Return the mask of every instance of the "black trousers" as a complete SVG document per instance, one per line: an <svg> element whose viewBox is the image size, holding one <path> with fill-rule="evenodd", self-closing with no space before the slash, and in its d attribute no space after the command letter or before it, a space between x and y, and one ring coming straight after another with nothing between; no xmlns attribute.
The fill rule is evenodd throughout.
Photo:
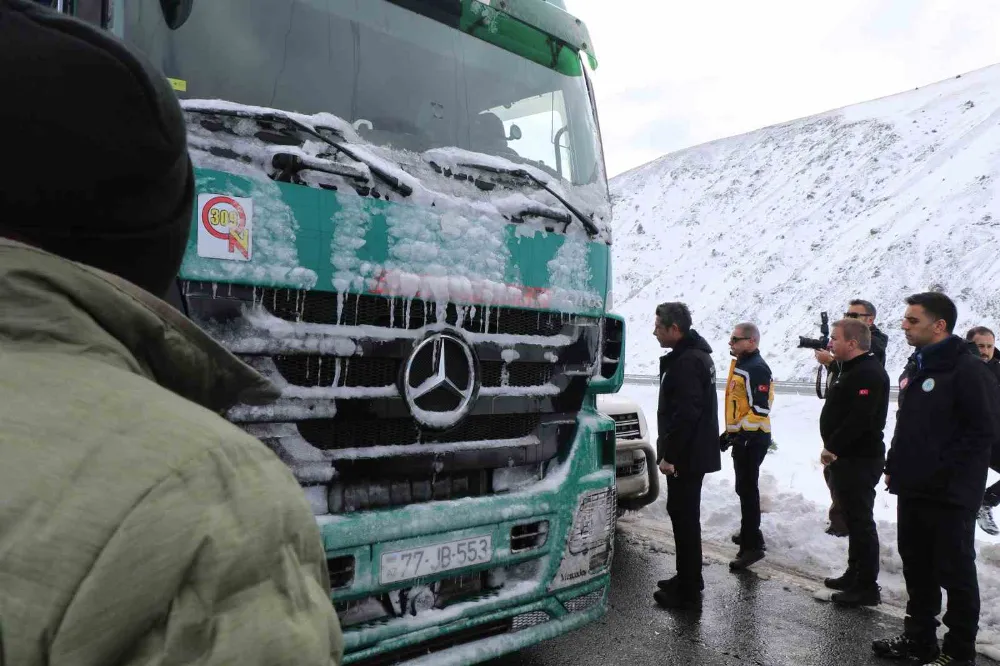
<svg viewBox="0 0 1000 666"><path fill-rule="evenodd" d="M735 443L732 448L732 453L735 475L735 490L740 499L741 509L741 551L758 550L764 548L764 540L760 528L761 518L759 484L759 471L771 442L771 433L755 433L746 440Z"/></svg>
<svg viewBox="0 0 1000 666"><path fill-rule="evenodd" d="M873 516L876 488L884 468L884 457L874 458L840 458L826 467L831 488L837 498L849 538L848 573L857 576L857 582L861 585L872 585L876 583L879 570L879 543L877 529Z"/></svg>
<svg viewBox="0 0 1000 666"><path fill-rule="evenodd" d="M672 523L676 552L676 571L680 590L684 592L699 593L702 582L702 550L700 517L701 493L704 474L685 473L681 472L678 476L667 476L667 511Z"/></svg>
<svg viewBox="0 0 1000 666"><path fill-rule="evenodd" d="M976 510L924 499L900 497L898 501L898 547L903 563L903 571L909 599L906 607L905 632L921 640L934 640L942 601L941 587L947 591L948 600L943 622L949 631L944 637L943 652L959 659L973 659L980 612L980 599L974 545Z"/></svg>
<svg viewBox="0 0 1000 666"><path fill-rule="evenodd" d="M831 473L830 466L824 466L823 469L824 478L830 492L831 498L831 505L828 512L828 518L830 522L830 528L836 532L842 533L847 531L847 526L836 490L831 482Z"/></svg>

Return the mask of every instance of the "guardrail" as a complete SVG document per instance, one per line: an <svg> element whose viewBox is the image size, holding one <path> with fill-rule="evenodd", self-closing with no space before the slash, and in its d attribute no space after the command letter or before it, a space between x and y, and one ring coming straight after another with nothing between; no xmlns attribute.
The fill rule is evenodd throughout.
<svg viewBox="0 0 1000 666"><path fill-rule="evenodd" d="M806 382L774 381L775 393L803 395L815 396L815 382ZM657 385L659 380L657 375L629 374L625 374L624 379L625 383L644 385ZM892 386L890 389L890 399L895 400L898 395L898 387ZM725 388L726 383L726 379L716 379L716 385L720 390Z"/></svg>

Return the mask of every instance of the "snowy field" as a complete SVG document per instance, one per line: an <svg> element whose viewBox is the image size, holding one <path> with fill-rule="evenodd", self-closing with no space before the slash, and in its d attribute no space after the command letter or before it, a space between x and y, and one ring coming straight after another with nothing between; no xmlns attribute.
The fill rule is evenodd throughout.
<svg viewBox="0 0 1000 666"><path fill-rule="evenodd" d="M823 479L819 456L822 446L818 431L818 419L823 403L815 397L777 394L772 412L773 433L778 449L767 456L761 470L762 530L768 545L767 560L817 578L842 574L847 560L847 540L825 535L829 494ZM981 590L980 653L995 659L1000 658L1000 538L987 535L977 528L979 582ZM703 491L702 522L704 539L731 545L729 538L739 527L740 513L731 460L727 452L723 457L723 470L707 477ZM896 548L896 501L879 483L875 511L881 546L880 583L884 600L901 606L905 604L905 586L902 576L902 564ZM656 436L655 418L658 387L626 384L620 394L637 402L645 412L652 442ZM664 501L645 507L642 514L667 520ZM887 441L894 427L894 409L890 406ZM994 482L998 476L991 471L989 481Z"/></svg>
<svg viewBox="0 0 1000 666"><path fill-rule="evenodd" d="M654 306L677 299L691 306L695 327L713 347L717 370L723 377L730 362L727 343L734 322L752 320L761 328L763 353L778 381L813 380L816 366L812 353L796 348L799 336L817 337L820 311L829 311L832 324L853 297L869 299L877 306L879 325L889 337L887 370L894 384L911 352L900 329L907 294L938 288L957 300L960 334L977 324L1000 325L1000 301L993 290L980 287L1000 283L1000 186L1000 64L913 90L674 152L612 179L613 219L614 307L626 320L629 373L658 373L659 348L652 334Z"/></svg>

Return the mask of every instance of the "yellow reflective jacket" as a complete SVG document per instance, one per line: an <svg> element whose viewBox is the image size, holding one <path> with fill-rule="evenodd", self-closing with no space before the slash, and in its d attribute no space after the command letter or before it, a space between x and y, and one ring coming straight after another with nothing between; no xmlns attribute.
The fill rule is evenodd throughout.
<svg viewBox="0 0 1000 666"><path fill-rule="evenodd" d="M774 393L771 370L757 350L750 354L732 361L729 372L725 395L725 409L726 431L730 433L743 432L771 432L770 410L773 403Z"/></svg>

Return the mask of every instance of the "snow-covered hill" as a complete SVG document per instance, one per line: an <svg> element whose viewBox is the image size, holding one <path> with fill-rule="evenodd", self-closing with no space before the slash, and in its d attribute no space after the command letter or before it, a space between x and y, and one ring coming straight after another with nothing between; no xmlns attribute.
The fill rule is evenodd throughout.
<svg viewBox="0 0 1000 666"><path fill-rule="evenodd" d="M940 289L958 301L960 334L975 324L1000 325L1000 64L914 90L671 153L612 180L614 207L615 309L628 320L628 373L655 373L660 352L651 333L655 304L679 299L690 304L697 329L711 342L720 371L728 366L727 340L733 324L743 319L757 322L762 330L762 349L778 380L812 379L816 365L810 350L797 349L798 335L817 336L820 310L828 310L832 321L838 319L852 297L866 298L878 306L878 323L890 336L887 365L894 383L910 351L898 327L908 293Z"/></svg>

